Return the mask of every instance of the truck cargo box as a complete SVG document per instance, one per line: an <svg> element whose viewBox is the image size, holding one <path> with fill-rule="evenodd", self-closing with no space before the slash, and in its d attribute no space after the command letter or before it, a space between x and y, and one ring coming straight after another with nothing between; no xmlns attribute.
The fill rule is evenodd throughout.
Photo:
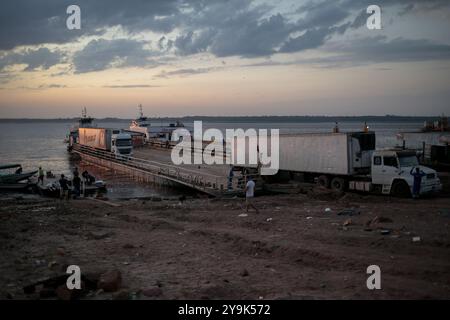
<svg viewBox="0 0 450 320"><path fill-rule="evenodd" d="M79 128L79 143L82 145L91 147L108 151L111 151L111 140L112 130L103 128Z"/></svg>
<svg viewBox="0 0 450 320"><path fill-rule="evenodd" d="M324 173L342 175L347 175L352 173L349 145L349 138L348 134L326 134L280 135L280 170L304 172Z"/></svg>
<svg viewBox="0 0 450 320"><path fill-rule="evenodd" d="M369 173L371 164L371 155L375 147L375 133L371 132L355 132L351 133L322 133L300 134L285 134L279 135L279 170L310 173L337 175L351 175L361 173ZM236 154L245 152L245 160L248 162L243 166L256 167L249 159L249 155L252 154L254 159L256 152L256 147L250 148L249 137L243 138L234 138L234 144L230 148L235 151L232 153L233 163L236 163ZM245 151L242 150L243 140L245 138ZM270 142L268 148L270 154ZM259 150L263 149L258 145ZM238 148L239 143L242 145Z"/></svg>

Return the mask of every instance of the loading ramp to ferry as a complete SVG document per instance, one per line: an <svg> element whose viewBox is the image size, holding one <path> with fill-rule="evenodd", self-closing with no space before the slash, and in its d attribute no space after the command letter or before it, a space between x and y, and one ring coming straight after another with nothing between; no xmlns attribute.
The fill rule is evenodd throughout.
<svg viewBox="0 0 450 320"><path fill-rule="evenodd" d="M238 175L233 176L230 187L228 174L230 168L228 164L218 165L196 165L192 164L172 165L170 154L170 150L158 149L145 147L140 149L135 149L133 157L117 155L108 151L101 150L77 144L73 144L72 151L77 154L85 161L101 166L126 173L136 180L144 182L152 182L157 184L173 186L184 186L215 197L220 196L235 196L242 193L246 182L246 176Z"/></svg>

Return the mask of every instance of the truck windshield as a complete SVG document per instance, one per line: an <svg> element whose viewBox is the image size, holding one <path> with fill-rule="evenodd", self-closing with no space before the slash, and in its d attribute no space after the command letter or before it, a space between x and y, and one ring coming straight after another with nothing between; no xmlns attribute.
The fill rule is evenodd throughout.
<svg viewBox="0 0 450 320"><path fill-rule="evenodd" d="M131 140L129 139L117 139L116 142L116 146L120 147L125 146L131 146L132 144Z"/></svg>
<svg viewBox="0 0 450 320"><path fill-rule="evenodd" d="M402 167L410 167L419 165L417 157L415 156L409 155L411 156L399 156L399 160L401 168Z"/></svg>

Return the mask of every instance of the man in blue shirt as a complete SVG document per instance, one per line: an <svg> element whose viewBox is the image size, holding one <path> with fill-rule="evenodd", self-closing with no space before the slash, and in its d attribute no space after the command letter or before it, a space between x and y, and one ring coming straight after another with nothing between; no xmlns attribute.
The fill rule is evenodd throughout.
<svg viewBox="0 0 450 320"><path fill-rule="evenodd" d="M422 176L423 177L427 175L422 171L421 171L419 167L416 167L414 171L414 168L411 169L410 174L414 177L413 188L413 198L418 198L420 194L421 184L422 180Z"/></svg>

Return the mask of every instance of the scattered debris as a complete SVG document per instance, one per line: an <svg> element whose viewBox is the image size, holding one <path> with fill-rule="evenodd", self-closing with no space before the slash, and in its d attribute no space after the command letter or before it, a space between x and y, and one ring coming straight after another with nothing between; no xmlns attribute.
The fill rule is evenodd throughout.
<svg viewBox="0 0 450 320"><path fill-rule="evenodd" d="M347 219L343 224L343 226L348 226L353 224L351 223L353 223L351 219Z"/></svg>
<svg viewBox="0 0 450 320"><path fill-rule="evenodd" d="M114 234L111 232L90 232L88 235L88 237L92 239L99 240L104 239L109 237Z"/></svg>
<svg viewBox="0 0 450 320"><path fill-rule="evenodd" d="M249 274L248 270L244 268L242 271L241 269L240 276L245 277L249 276Z"/></svg>
<svg viewBox="0 0 450 320"><path fill-rule="evenodd" d="M366 224L367 228L375 228L381 223L392 223L393 221L393 220L389 218L376 216L376 217L372 219L367 221Z"/></svg>
<svg viewBox="0 0 450 320"><path fill-rule="evenodd" d="M98 284L98 289L102 289L106 292L112 292L116 291L120 288L122 280L121 273L119 270L112 270L107 272L106 272L101 275Z"/></svg>
<svg viewBox="0 0 450 320"><path fill-rule="evenodd" d="M372 224L383 223L392 223L393 221L392 219L385 217L379 216L377 216L369 222Z"/></svg>
<svg viewBox="0 0 450 320"><path fill-rule="evenodd" d="M345 209L339 212L337 215L344 215L349 216L360 215L360 211L353 208L348 208L346 209Z"/></svg>

